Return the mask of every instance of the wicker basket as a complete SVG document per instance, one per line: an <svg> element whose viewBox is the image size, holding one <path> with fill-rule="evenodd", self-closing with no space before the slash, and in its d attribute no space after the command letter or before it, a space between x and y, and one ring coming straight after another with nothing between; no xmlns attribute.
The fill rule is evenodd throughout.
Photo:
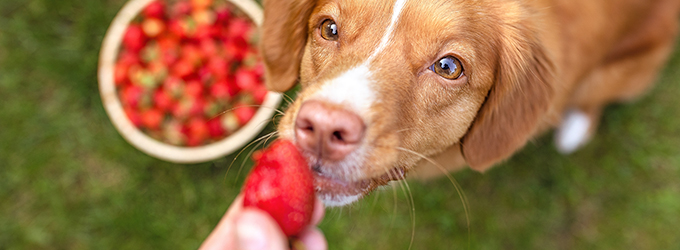
<svg viewBox="0 0 680 250"><path fill-rule="evenodd" d="M103 104L112 122L121 135L131 144L143 152L160 159L177 163L194 163L210 161L229 154L242 147L260 133L268 123L281 102L282 97L280 93L269 92L263 103L254 116L248 123L233 134L221 140L208 145L196 147L179 147L163 143L148 136L133 125L124 112L121 102L118 98L114 81L114 66L124 33L128 25L152 0L130 0L116 16L108 30L102 45L99 61L98 75L100 92ZM227 0L249 16L258 27L262 22L262 8L252 0Z"/></svg>

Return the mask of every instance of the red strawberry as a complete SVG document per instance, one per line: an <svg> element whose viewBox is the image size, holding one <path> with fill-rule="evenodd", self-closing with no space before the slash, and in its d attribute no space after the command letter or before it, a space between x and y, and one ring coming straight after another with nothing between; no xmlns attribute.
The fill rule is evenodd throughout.
<svg viewBox="0 0 680 250"><path fill-rule="evenodd" d="M161 111L157 109L152 109L142 112L140 115L142 122L143 125L147 128L152 130L156 130L160 129L160 126L164 117L164 112Z"/></svg>
<svg viewBox="0 0 680 250"><path fill-rule="evenodd" d="M224 46L225 56L229 58L234 60L239 61L243 60L247 52L248 46L247 42L242 38L233 38L235 39L231 39L224 43Z"/></svg>
<svg viewBox="0 0 680 250"><path fill-rule="evenodd" d="M173 105L173 101L171 97L167 93L167 92L160 90L159 90L154 93L154 102L156 106L157 107L162 110L166 111L171 109Z"/></svg>
<svg viewBox="0 0 680 250"><path fill-rule="evenodd" d="M257 105L262 104L264 101L268 92L267 88L263 85L260 85L255 88L252 93L252 97Z"/></svg>
<svg viewBox="0 0 680 250"><path fill-rule="evenodd" d="M218 56L212 56L208 62L208 67L212 73L216 76L220 78L224 78L227 77L228 73L229 73L227 61L223 58Z"/></svg>
<svg viewBox="0 0 680 250"><path fill-rule="evenodd" d="M142 125L142 120L137 110L131 107L124 107L124 112L132 124L136 127L141 127Z"/></svg>
<svg viewBox="0 0 680 250"><path fill-rule="evenodd" d="M146 17L157 18L161 19L164 18L165 12L165 5L163 1L157 0L153 1L146 6L143 11L143 12Z"/></svg>
<svg viewBox="0 0 680 250"><path fill-rule="evenodd" d="M144 33L140 25L136 24L130 24L125 32L123 39L123 44L126 49L133 51L139 51L144 47L146 40Z"/></svg>
<svg viewBox="0 0 680 250"><path fill-rule="evenodd" d="M118 62L129 66L141 63L138 52L132 52L134 51L124 50L120 55L118 59Z"/></svg>
<svg viewBox="0 0 680 250"><path fill-rule="evenodd" d="M177 1L172 7L171 14L173 18L176 18L187 15L191 12L192 8L191 4L187 1Z"/></svg>
<svg viewBox="0 0 680 250"><path fill-rule="evenodd" d="M128 85L122 89L120 93L120 99L124 107L127 107L134 108L138 107L144 94L144 91L142 87L134 85Z"/></svg>
<svg viewBox="0 0 680 250"><path fill-rule="evenodd" d="M261 85L260 79L257 76L254 71L250 70L240 69L238 69L235 74L235 81L239 88L248 91L253 91L258 87L256 86Z"/></svg>
<svg viewBox="0 0 680 250"><path fill-rule="evenodd" d="M186 78L194 73L195 68L193 63L187 60L182 59L182 60L177 61L172 67L171 75L175 76L179 78Z"/></svg>
<svg viewBox="0 0 680 250"><path fill-rule="evenodd" d="M222 24L228 24L230 20L232 17L231 11L227 8L220 8L215 11L216 18L216 22Z"/></svg>
<svg viewBox="0 0 680 250"><path fill-rule="evenodd" d="M239 18L235 18L230 21L228 28L229 32L229 37L232 38L242 38L247 40L249 34L252 28L252 26L251 22L245 19Z"/></svg>
<svg viewBox="0 0 680 250"><path fill-rule="evenodd" d="M114 73L114 82L115 82L117 86L123 85L124 83L128 81L128 70L130 66L122 61L120 61L115 64Z"/></svg>
<svg viewBox="0 0 680 250"><path fill-rule="evenodd" d="M204 55L198 46L191 44L186 44L181 47L181 56L183 60L186 60L194 64L200 64L204 57Z"/></svg>
<svg viewBox="0 0 680 250"><path fill-rule="evenodd" d="M222 138L225 134L226 132L222 126L220 119L212 119L207 122L207 123L210 136L214 139L218 139Z"/></svg>
<svg viewBox="0 0 680 250"><path fill-rule="evenodd" d="M246 180L244 187L244 207L256 207L265 211L273 217L287 236L293 236L299 233L310 223L313 211L314 201L313 175L304 158L290 141L280 140L275 142L267 149L253 157L256 163Z"/></svg>
<svg viewBox="0 0 680 250"><path fill-rule="evenodd" d="M218 48L216 42L212 38L208 38L206 39L202 39L199 44L200 49L203 54L209 57L211 58L209 59L220 57L216 54L218 54Z"/></svg>
<svg viewBox="0 0 680 250"><path fill-rule="evenodd" d="M203 93L203 85L200 81L196 80L188 80L184 91L187 96L196 97L200 97Z"/></svg>
<svg viewBox="0 0 680 250"><path fill-rule="evenodd" d="M240 125L241 126L243 126L250 121L255 114L257 109L253 107L240 104L235 106L233 111L237 118Z"/></svg>
<svg viewBox="0 0 680 250"><path fill-rule="evenodd" d="M210 134L208 126L205 120L201 118L193 118L187 123L185 132L187 137L187 146L198 146L203 144L205 140L209 138Z"/></svg>
<svg viewBox="0 0 680 250"><path fill-rule="evenodd" d="M211 96L219 100L226 100L230 98L231 96L229 86L225 81L218 81L211 85L209 89L209 92Z"/></svg>

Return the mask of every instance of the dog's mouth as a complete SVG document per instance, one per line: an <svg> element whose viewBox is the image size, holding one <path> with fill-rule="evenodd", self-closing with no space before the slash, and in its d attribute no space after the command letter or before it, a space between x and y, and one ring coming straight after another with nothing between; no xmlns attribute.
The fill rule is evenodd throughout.
<svg viewBox="0 0 680 250"><path fill-rule="evenodd" d="M357 181L348 181L326 175L317 170L313 170L315 179L314 183L317 196L324 202L326 206L343 206L354 202L366 195L379 186L387 185L391 181L403 180L406 176L405 168L397 167L380 176Z"/></svg>

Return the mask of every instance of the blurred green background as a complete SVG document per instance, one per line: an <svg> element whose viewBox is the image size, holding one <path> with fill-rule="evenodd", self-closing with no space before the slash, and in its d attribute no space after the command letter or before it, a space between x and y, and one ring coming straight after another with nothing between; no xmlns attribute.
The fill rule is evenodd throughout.
<svg viewBox="0 0 680 250"><path fill-rule="evenodd" d="M157 160L142 153L123 140L111 124L100 102L96 74L99 47L109 23L125 1L39 0L2 0L0 4L0 249L196 249L221 217L237 193L245 175L226 170L234 156L203 164L177 165ZM321 226L333 249L407 249L413 233L413 249L680 249L677 227L680 223L680 55L676 52L652 92L634 104L618 105L607 109L596 139L582 150L570 156L556 154L550 135L537 139L509 161L484 174L467 170L453 174L467 194L470 208L469 235L462 203L447 178L425 182L409 181L415 212L415 229L411 224L409 197L399 186L380 190L357 204L341 209L329 209ZM236 158L237 168L245 157Z"/></svg>

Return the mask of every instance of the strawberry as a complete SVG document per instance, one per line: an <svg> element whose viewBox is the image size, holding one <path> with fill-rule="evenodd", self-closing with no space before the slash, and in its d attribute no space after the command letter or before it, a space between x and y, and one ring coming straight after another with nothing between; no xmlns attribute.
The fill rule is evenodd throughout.
<svg viewBox="0 0 680 250"><path fill-rule="evenodd" d="M235 106L233 111L237 118L240 126L243 126L250 121L255 114L257 109L251 106L248 106L241 104Z"/></svg>
<svg viewBox="0 0 680 250"><path fill-rule="evenodd" d="M223 24L228 24L230 20L232 17L231 11L227 8L218 8L215 12L216 19L216 23Z"/></svg>
<svg viewBox="0 0 680 250"><path fill-rule="evenodd" d="M186 125L185 131L187 138L187 146L198 146L202 144L205 140L209 138L210 134L208 126L205 120L201 118L192 118Z"/></svg>
<svg viewBox="0 0 680 250"><path fill-rule="evenodd" d="M143 13L145 17L150 18L157 18L161 19L164 18L165 12L165 5L163 1L159 0L155 0L150 3L143 9Z"/></svg>
<svg viewBox="0 0 680 250"><path fill-rule="evenodd" d="M218 53L218 48L216 43L214 39L210 38L206 39L202 39L199 43L199 46L202 53L207 56L211 59L216 58L221 58L217 55Z"/></svg>
<svg viewBox="0 0 680 250"><path fill-rule="evenodd" d="M154 97L153 97L156 107L162 110L167 111L171 109L173 105L173 101L171 97L167 93L167 92L160 90L159 90L154 93Z"/></svg>
<svg viewBox="0 0 680 250"><path fill-rule="evenodd" d="M171 11L171 16L176 19L180 17L188 15L192 11L192 7L190 3L187 1L178 1L172 6Z"/></svg>
<svg viewBox="0 0 680 250"><path fill-rule="evenodd" d="M181 56L183 60L186 60L190 62L195 65L201 63L204 58L204 55L199 47L195 45L191 44L186 44L181 47Z"/></svg>
<svg viewBox="0 0 680 250"><path fill-rule="evenodd" d="M230 98L231 96L229 86L227 82L223 81L218 81L211 85L209 89L210 96L211 96L219 100L225 100Z"/></svg>
<svg viewBox="0 0 680 250"><path fill-rule="evenodd" d="M268 148L253 156L255 164L246 180L243 191L244 195L244 207L256 207L265 211L272 216L287 236L293 236L299 233L310 223L314 205L314 198L313 175L304 158L292 143L286 140L280 140L275 142Z"/></svg>
<svg viewBox="0 0 680 250"><path fill-rule="evenodd" d="M230 21L228 28L229 32L229 37L232 38L242 38L247 40L248 37L252 28L252 26L251 22L245 19L241 18L235 18Z"/></svg>
<svg viewBox="0 0 680 250"><path fill-rule="evenodd" d="M122 61L118 61L115 65L114 70L114 81L118 87L119 86L125 84L128 80L128 70L130 66L126 64L126 63Z"/></svg>
<svg viewBox="0 0 680 250"><path fill-rule="evenodd" d="M185 95L193 97L200 97L203 93L203 85L200 81L196 80L188 80L186 84L185 91Z"/></svg>
<svg viewBox="0 0 680 250"><path fill-rule="evenodd" d="M222 125L219 119L212 119L207 122L207 124L210 136L214 139L218 139L222 138L225 134L226 132L222 126Z"/></svg>
<svg viewBox="0 0 680 250"><path fill-rule="evenodd" d="M126 85L128 86L124 87L120 93L120 99L124 107L137 108L139 105L144 94L144 91L142 87L134 85Z"/></svg>
<svg viewBox="0 0 680 250"><path fill-rule="evenodd" d="M124 107L124 112L132 124L136 127L141 127L142 125L142 121L141 117L136 109L133 108L128 106L129 107Z"/></svg>
<svg viewBox="0 0 680 250"><path fill-rule="evenodd" d="M242 69L238 69L235 74L235 81L239 88L248 91L252 91L256 89L258 85L262 85L260 80L257 76L254 71L250 70Z"/></svg>
<svg viewBox="0 0 680 250"><path fill-rule="evenodd" d="M181 59L174 64L171 69L171 75L175 76L176 77L185 79L194 73L194 64L188 60L182 59Z"/></svg>
<svg viewBox="0 0 680 250"><path fill-rule="evenodd" d="M144 47L146 40L144 33L140 25L136 24L130 24L126 30L123 39L123 44L127 50L135 51L135 52L140 50Z"/></svg>
<svg viewBox="0 0 680 250"><path fill-rule="evenodd" d="M158 130L164 117L164 113L160 110L156 109L151 109L140 113L141 120L143 125L144 126L149 129L154 130Z"/></svg>
<svg viewBox="0 0 680 250"><path fill-rule="evenodd" d="M227 61L223 58L218 56L212 56L209 61L207 65L211 72L216 76L220 78L228 77L227 76L229 72L228 69L228 65Z"/></svg>
<svg viewBox="0 0 680 250"><path fill-rule="evenodd" d="M253 100L254 98L255 104L259 105L263 103L265 99L268 92L267 88L263 85L259 85L253 90L252 95Z"/></svg>

